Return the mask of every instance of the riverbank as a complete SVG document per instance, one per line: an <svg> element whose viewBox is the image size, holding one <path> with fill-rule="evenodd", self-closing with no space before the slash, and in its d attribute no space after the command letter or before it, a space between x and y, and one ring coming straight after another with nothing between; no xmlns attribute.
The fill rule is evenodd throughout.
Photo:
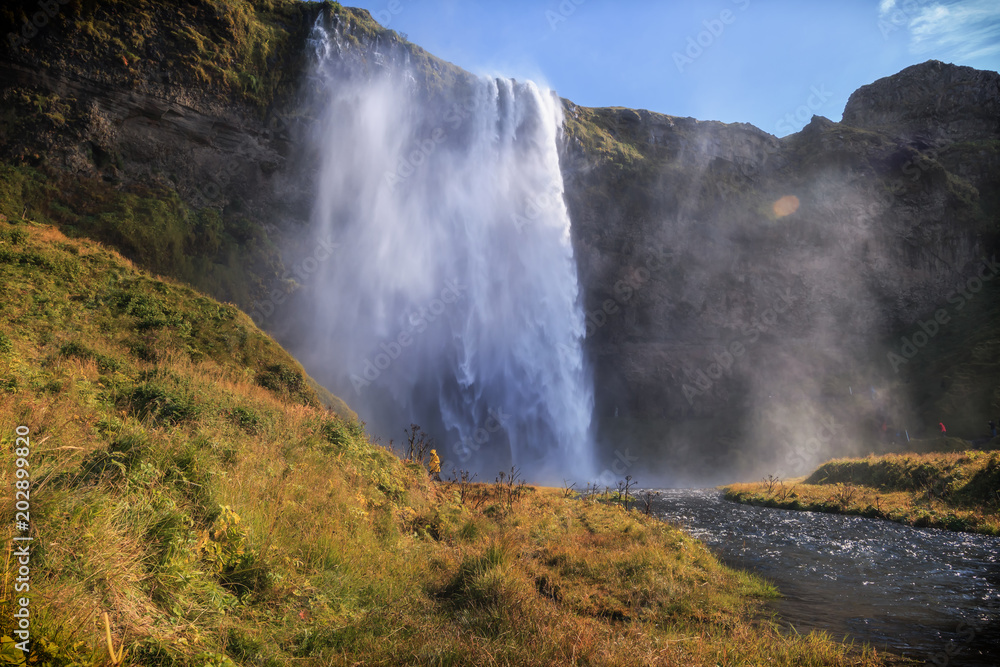
<svg viewBox="0 0 1000 667"><path fill-rule="evenodd" d="M930 527L1000 536L1000 452L970 450L966 452L914 454L894 454L856 459L837 459L824 464L806 478L782 480L773 477L754 483L734 484L722 487L727 500L784 509L830 512L884 519L918 527Z"/></svg>
<svg viewBox="0 0 1000 667"><path fill-rule="evenodd" d="M0 662L17 662L21 632L30 635L31 659L39 664L150 664L181 667L296 664L721 665L751 664L876 667L893 658L873 650L845 645L821 633L787 635L767 609L777 590L756 576L725 567L702 543L654 517L559 490L524 487L509 478L494 484L432 482L427 456L404 459L372 439L348 408L310 381L298 364L241 311L144 272L100 244L68 238L50 226L0 220L0 443L0 484L23 491L25 518L2 529L7 546L0 591ZM14 607L25 594L31 594L29 627L14 626ZM30 556L13 555L14 537L30 537Z"/></svg>

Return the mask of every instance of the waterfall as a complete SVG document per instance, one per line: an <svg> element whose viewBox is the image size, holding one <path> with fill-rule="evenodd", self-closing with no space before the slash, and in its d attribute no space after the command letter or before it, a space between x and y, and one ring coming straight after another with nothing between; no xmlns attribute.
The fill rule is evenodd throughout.
<svg viewBox="0 0 1000 667"><path fill-rule="evenodd" d="M404 47L381 44L363 57L336 31L316 26L312 39L316 52L311 88L320 117L309 140L319 165L312 231L337 243L336 253L319 267L296 351L309 371L348 402L377 434L398 438L412 421L434 436L445 475L453 468L480 472L483 480L514 464L531 480L582 479L592 472L591 420L593 392L582 349L585 327L558 156L563 111L558 96L530 82L462 75L435 90L418 83Z"/></svg>

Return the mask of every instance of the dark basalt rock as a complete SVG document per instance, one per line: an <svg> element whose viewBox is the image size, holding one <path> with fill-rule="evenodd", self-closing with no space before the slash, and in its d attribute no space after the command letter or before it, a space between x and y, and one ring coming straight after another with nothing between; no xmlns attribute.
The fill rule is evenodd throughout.
<svg viewBox="0 0 1000 667"><path fill-rule="evenodd" d="M905 69L898 73L861 87L850 96L843 114L843 123L854 127L877 130L912 143L921 148L962 141L977 141L1000 133L1000 74L931 60Z"/></svg>

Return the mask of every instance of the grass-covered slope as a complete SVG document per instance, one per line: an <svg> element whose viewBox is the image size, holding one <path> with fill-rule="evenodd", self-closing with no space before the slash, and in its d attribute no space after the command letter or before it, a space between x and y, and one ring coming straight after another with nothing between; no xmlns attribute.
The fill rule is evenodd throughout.
<svg viewBox="0 0 1000 667"><path fill-rule="evenodd" d="M240 312L180 286L155 279L98 244L68 239L50 226L0 222L0 479L8 499L17 468L14 439L19 426L29 429L31 640L38 665L310 665L351 664L878 665L881 657L848 649L819 635L785 636L760 611L774 590L752 577L726 569L703 546L671 526L613 505L564 497L562 491L437 484L421 464L405 462L367 438L362 425L321 408L298 366ZM13 503L3 503L3 532L6 553L0 600L0 635L11 638L16 565L10 550L15 529ZM18 655L5 638L0 663Z"/></svg>
<svg viewBox="0 0 1000 667"><path fill-rule="evenodd" d="M12 225L0 215L0 270L5 349L10 357L0 377L1 385L12 391L24 388L57 393L72 386L74 377L63 369L72 360L97 369L96 382L119 402L133 401L137 392L149 395L150 406L165 401L172 409L197 414L200 401L176 372L158 378L155 365L168 358L177 363L206 364L273 391L277 396L313 407L320 406L315 385L291 356L254 326L247 316L231 305L217 303L187 287L162 281L136 270L116 253L98 245L72 241L53 228L39 225ZM348 417L351 411L339 399L331 407Z"/></svg>
<svg viewBox="0 0 1000 667"><path fill-rule="evenodd" d="M886 519L912 525L1000 535L1000 452L970 451L963 452L871 456L859 459L838 459L823 464L804 480L781 481L773 478L752 484L736 484L725 487L726 498L735 501L789 509L844 513Z"/></svg>
<svg viewBox="0 0 1000 667"><path fill-rule="evenodd" d="M187 205L172 191L145 187L118 188L98 180L72 178L51 169L0 165L0 214L11 220L20 221L22 215L33 222L56 224L66 235L90 237L114 248L145 269L180 280L224 300L246 305L281 273L281 261L276 247L265 230L246 217L221 215L215 208L195 209Z"/></svg>

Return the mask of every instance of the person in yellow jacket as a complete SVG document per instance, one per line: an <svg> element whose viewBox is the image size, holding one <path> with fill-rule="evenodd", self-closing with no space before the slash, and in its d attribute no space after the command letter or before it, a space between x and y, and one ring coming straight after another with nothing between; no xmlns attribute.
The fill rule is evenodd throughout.
<svg viewBox="0 0 1000 667"><path fill-rule="evenodd" d="M441 481L440 476L441 466L439 457L435 449L430 450L430 458L428 466L428 470L430 473L433 480L437 481Z"/></svg>

